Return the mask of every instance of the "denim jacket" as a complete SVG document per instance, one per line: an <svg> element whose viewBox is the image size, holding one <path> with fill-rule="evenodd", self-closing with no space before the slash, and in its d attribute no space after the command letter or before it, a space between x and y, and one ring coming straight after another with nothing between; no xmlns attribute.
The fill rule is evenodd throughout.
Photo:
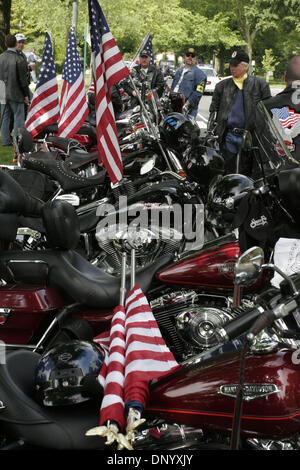
<svg viewBox="0 0 300 470"><path fill-rule="evenodd" d="M185 73L181 82L179 86L179 92L184 93L185 101L189 100L191 110L190 113L193 117L197 115L198 107L200 99L205 89L207 78L205 74L199 69L197 65L194 65ZM174 79L172 83L172 90L173 92L178 82L180 81L181 75L183 73L184 67L181 67L176 73Z"/></svg>

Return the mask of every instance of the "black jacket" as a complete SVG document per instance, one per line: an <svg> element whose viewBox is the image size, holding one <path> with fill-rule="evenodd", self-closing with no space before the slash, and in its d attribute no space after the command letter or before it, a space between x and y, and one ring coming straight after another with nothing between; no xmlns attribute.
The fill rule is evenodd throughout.
<svg viewBox="0 0 300 470"><path fill-rule="evenodd" d="M150 85L149 89L156 89L160 98L164 90L165 84L164 78L162 72L153 65L149 65L148 71L146 77L144 75L141 69L141 65L133 67L131 74L132 78L140 85L145 81ZM132 92L134 89L128 78L122 84L124 89L129 96L132 96Z"/></svg>
<svg viewBox="0 0 300 470"><path fill-rule="evenodd" d="M29 91L27 77L27 68L24 59L16 52L8 50L0 55L0 81L3 81L5 84L6 100L9 100L21 103L24 102L24 98L29 95Z"/></svg>
<svg viewBox="0 0 300 470"><path fill-rule="evenodd" d="M214 91L211 104L209 110L210 114L216 113L216 118L217 124L215 132L219 137L219 141L222 141L227 124L227 120L237 94L238 88L232 78L224 79L217 84ZM245 129L250 130L254 128L255 124L255 112L257 103L261 100L271 97L271 94L269 86L264 80L257 77L249 76L245 80L243 86L245 121Z"/></svg>

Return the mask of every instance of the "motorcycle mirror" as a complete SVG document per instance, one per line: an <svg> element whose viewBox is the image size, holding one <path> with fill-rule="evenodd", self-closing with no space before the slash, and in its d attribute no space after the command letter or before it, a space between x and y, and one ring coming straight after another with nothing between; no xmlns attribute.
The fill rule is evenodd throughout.
<svg viewBox="0 0 300 470"><path fill-rule="evenodd" d="M156 160L154 156L142 165L140 171L140 175L144 175L149 172L154 168L155 164L155 160Z"/></svg>
<svg viewBox="0 0 300 470"><path fill-rule="evenodd" d="M257 280L260 274L264 261L264 254L263 250L259 247L252 247L243 253L239 258L235 265L234 272L234 281L236 285L241 286L248 286L254 284Z"/></svg>

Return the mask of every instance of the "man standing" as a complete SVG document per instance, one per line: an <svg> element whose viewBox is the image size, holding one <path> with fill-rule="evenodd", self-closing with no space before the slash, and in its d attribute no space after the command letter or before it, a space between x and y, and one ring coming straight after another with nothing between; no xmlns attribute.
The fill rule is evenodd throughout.
<svg viewBox="0 0 300 470"><path fill-rule="evenodd" d="M160 98L164 90L165 84L163 75L160 70L155 67L156 66L150 64L151 58L148 51L146 49L141 51L139 58L140 64L132 68L131 75L137 86L137 88L141 88L142 84L145 83L148 90L149 89L156 90ZM132 105L134 106L137 101L136 97L137 95L131 83L126 79L122 84L124 89L128 95L132 97Z"/></svg>
<svg viewBox="0 0 300 470"><path fill-rule="evenodd" d="M16 134L19 128L24 126L25 122L24 111L24 103L29 104L29 90L27 78L27 68L23 58L17 53L17 41L14 35L8 34L5 38L5 42L7 47L6 51L0 55L0 81L4 83L5 95L4 100L5 104L1 104L1 116L2 120L1 129L2 145L7 146L12 144L10 132L10 119L13 115L14 123L14 134Z"/></svg>
<svg viewBox="0 0 300 470"><path fill-rule="evenodd" d="M29 85L30 83L30 71L31 69L29 65L28 64L27 58L24 52L23 52L25 44L26 38L24 34L20 33L16 33L15 36L17 40L17 50L18 54L22 57L26 64L27 70L27 80Z"/></svg>
<svg viewBox="0 0 300 470"><path fill-rule="evenodd" d="M184 64L176 73L171 87L173 92L182 92L185 100L184 109L187 113L189 115L196 118L198 111L198 106L201 98L204 92L207 79L205 74L200 70L196 64L196 53L195 49L191 47L186 50L184 58Z"/></svg>
<svg viewBox="0 0 300 470"><path fill-rule="evenodd" d="M216 121L215 134L218 135L220 147L225 161L225 173L234 173L238 172L250 176L252 171L252 156L244 154L239 168L237 168L237 156L240 152L244 131L245 129L251 131L255 126L255 114L256 106L258 102L271 96L269 85L262 79L248 75L249 63L249 56L245 51L239 50L232 53L230 60L230 70L232 77L221 81L216 85L209 111L210 115L208 126L209 130Z"/></svg>

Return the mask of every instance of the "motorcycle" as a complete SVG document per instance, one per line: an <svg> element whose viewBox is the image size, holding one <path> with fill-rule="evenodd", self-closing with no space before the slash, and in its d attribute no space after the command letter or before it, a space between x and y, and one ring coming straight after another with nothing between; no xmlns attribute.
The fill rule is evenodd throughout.
<svg viewBox="0 0 300 470"><path fill-rule="evenodd" d="M116 301L119 284L119 277L91 264L76 251L80 234L79 221L73 206L63 201L57 200L43 205L39 200L39 209L34 216L42 216L48 244L48 248L43 250L26 250L14 249L14 243L19 225L27 215L20 204L26 199L26 195L20 186L4 172L0 172L0 187L6 205L2 209L3 226L8 232L1 236L5 248L0 253L1 298L0 339L8 344L33 345L44 335L52 321L66 306L75 304L73 321L77 326L79 317L92 327L95 335L107 328L111 320ZM154 314L170 348L179 359L185 358L214 346L218 341L215 334L216 327L224 324L237 315L241 315L248 306L246 302L236 309L231 309L233 290L232 266L239 255L239 246L237 240L231 236L207 243L201 250L183 252L177 258L174 252L174 243L166 241L164 245L160 244L150 264L138 266L137 279L150 301ZM146 249L145 240L140 237L142 251ZM245 291L254 292L258 289L258 285ZM264 285L264 281L259 281L260 289ZM138 250L139 244L135 243L138 258ZM127 245L128 240L119 241Z"/></svg>
<svg viewBox="0 0 300 470"><path fill-rule="evenodd" d="M180 367L162 378L154 379L150 384L150 397L144 413L146 421L136 429L134 439L134 450L161 451L223 449L288 450L299 449L298 437L300 424L298 411L299 391L299 308L300 304L299 289L300 277L298 273L291 277L284 275L285 281L280 284L280 288L258 299L255 307L248 311L247 318L235 318L226 328L227 339L220 329L219 333L224 345L181 362ZM4 449L31 448L78 449L104 449L104 439L86 436L86 431L98 424L99 400L94 400L67 407L45 407L35 402L34 385L34 371L40 357L37 353L19 349L6 355L6 363L0 365L1 386L0 391L0 420L2 432L5 436ZM235 266L235 282L246 287L257 281L262 269L274 269L273 265L263 263L263 252L259 247L253 247L241 256ZM237 339L228 342L229 337Z"/></svg>

